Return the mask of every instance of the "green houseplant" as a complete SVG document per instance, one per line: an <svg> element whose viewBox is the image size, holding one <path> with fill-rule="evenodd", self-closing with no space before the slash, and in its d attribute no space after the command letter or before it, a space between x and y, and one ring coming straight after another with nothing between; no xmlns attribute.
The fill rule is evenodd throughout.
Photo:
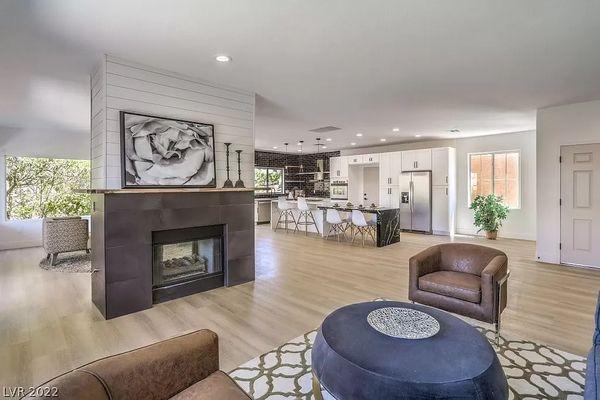
<svg viewBox="0 0 600 400"><path fill-rule="evenodd" d="M479 228L478 232L485 230L487 238L493 240L497 239L497 232L503 221L507 218L509 210L508 206L504 205L501 196L497 196L493 194L490 194L486 196L477 195L470 206L470 209L474 210L474 225Z"/></svg>

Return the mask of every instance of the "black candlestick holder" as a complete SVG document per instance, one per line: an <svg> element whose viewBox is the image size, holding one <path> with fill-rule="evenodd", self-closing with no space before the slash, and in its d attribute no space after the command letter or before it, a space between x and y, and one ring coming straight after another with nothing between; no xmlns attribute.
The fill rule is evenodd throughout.
<svg viewBox="0 0 600 400"><path fill-rule="evenodd" d="M235 150L237 154L238 174L238 179L235 184L235 187L238 188L243 188L245 187L244 183L241 179L241 154L242 150Z"/></svg>
<svg viewBox="0 0 600 400"><path fill-rule="evenodd" d="M223 143L226 147L226 170L227 178L225 182L224 183L223 188L232 188L234 187L233 183L230 179L230 164L229 160L230 152L229 148L232 143Z"/></svg>

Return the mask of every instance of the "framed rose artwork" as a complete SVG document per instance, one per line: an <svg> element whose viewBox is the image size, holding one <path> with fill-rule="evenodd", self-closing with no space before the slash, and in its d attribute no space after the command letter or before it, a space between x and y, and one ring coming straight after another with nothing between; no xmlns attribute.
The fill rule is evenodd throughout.
<svg viewBox="0 0 600 400"><path fill-rule="evenodd" d="M214 140L214 126L210 124L146 115L121 111L120 115L122 166L122 188L184 187L216 187L216 174Z"/></svg>

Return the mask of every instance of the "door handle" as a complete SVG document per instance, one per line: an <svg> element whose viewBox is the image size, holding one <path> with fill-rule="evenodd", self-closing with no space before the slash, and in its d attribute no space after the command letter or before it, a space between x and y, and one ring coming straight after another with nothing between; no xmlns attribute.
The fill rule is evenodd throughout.
<svg viewBox="0 0 600 400"><path fill-rule="evenodd" d="M445 188L445 193L447 197L448 194L448 188Z"/></svg>
<svg viewBox="0 0 600 400"><path fill-rule="evenodd" d="M446 176L445 179L446 185L448 182L448 176Z"/></svg>
<svg viewBox="0 0 600 400"><path fill-rule="evenodd" d="M95 273L99 272L101 270L97 269L93 269L91 272L92 274Z"/></svg>

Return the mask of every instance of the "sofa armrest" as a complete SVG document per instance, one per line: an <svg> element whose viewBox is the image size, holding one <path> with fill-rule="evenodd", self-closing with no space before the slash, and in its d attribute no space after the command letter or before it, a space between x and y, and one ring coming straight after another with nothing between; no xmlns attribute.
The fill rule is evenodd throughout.
<svg viewBox="0 0 600 400"><path fill-rule="evenodd" d="M481 276L481 284L482 306L485 309L493 316L493 322L497 322L497 315L502 312L506 305L506 289L507 281L503 278L506 278L508 274L508 258L504 255L497 255L491 259L482 271ZM499 304L496 303L497 295L497 287L499 282L503 285L502 298L499 298ZM499 307L498 311L495 307Z"/></svg>
<svg viewBox="0 0 600 400"><path fill-rule="evenodd" d="M177 337L124 353L98 360L79 369L91 373L101 380L112 398L135 399L167 399L171 397L197 382L202 380L219 369L218 339L216 334L209 330L201 330L189 334Z"/></svg>
<svg viewBox="0 0 600 400"><path fill-rule="evenodd" d="M411 257L409 260L409 299L412 299L412 295L418 288L418 281L421 276L438 271L440 267L441 254L441 250L439 246L432 246Z"/></svg>

